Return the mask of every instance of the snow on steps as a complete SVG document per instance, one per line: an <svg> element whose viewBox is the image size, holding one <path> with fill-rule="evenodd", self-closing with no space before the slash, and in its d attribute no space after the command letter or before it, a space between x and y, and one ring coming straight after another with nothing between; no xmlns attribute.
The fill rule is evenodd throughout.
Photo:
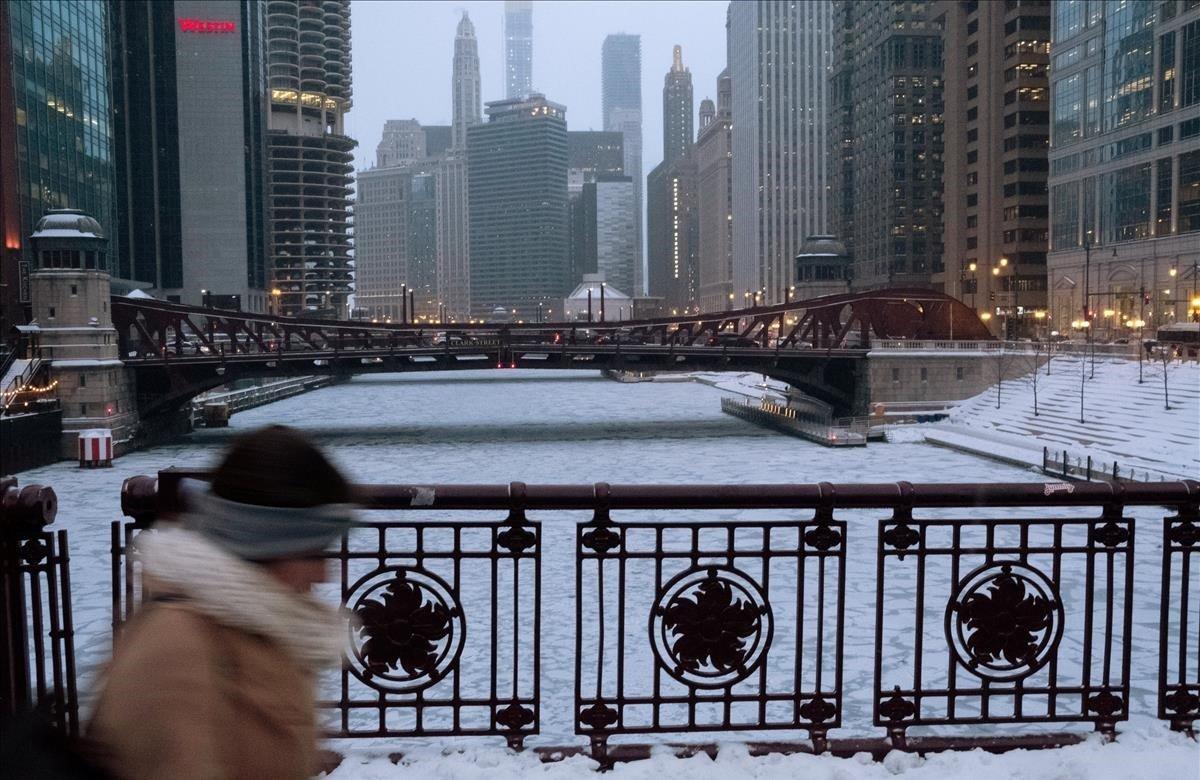
<svg viewBox="0 0 1200 780"><path fill-rule="evenodd" d="M1142 366L1144 383L1138 384L1138 362L1118 359L1097 359L1092 379L1090 362L1073 357L1058 357L1052 362L1049 377L1043 368L1037 378L1038 415L1034 416L1034 383L1030 375L995 386L960 404L951 414L947 425L933 427L926 433L926 441L984 454L1003 448L1005 456L1014 455L1033 465L1040 465L1043 446L1061 454L1065 448L1073 459L1091 456L1096 464L1117 462L1123 470L1150 471L1150 478L1196 478L1200 473L1200 365L1194 362L1172 363L1167 370L1170 409L1163 408L1163 364L1147 362ZM1081 373L1084 378L1084 423L1078 422Z"/></svg>

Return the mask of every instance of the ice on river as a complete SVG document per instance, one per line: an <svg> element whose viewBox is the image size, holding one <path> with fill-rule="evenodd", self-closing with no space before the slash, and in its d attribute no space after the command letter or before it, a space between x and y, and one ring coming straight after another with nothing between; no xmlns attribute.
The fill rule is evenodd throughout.
<svg viewBox="0 0 1200 780"><path fill-rule="evenodd" d="M1040 474L917 443L872 444L865 448L829 449L761 429L719 412L720 390L694 382L618 384L588 372L486 372L367 376L236 415L229 429L201 430L176 443L143 450L118 459L111 470L79 470L66 463L21 473L21 482L52 485L60 497L57 526L70 530L76 635L82 689L87 692L111 646L109 522L120 518L119 490L122 479L172 466L208 467L235 434L267 423L284 423L306 430L357 483L592 483L646 483L923 482L1042 481ZM530 744L578 744L582 739L573 734L575 525L587 514L538 512L543 534L542 734ZM870 725L874 651L876 522L884 513L846 512L837 515L848 522L845 640L845 728L832 735L879 734ZM1132 711L1144 722L1155 710L1161 510L1131 510L1137 520ZM788 513L722 512L721 519L788 519ZM671 520L670 512L615 513L615 519ZM902 590L888 593L897 614L912 607ZM888 650L884 673L905 663L906 654Z"/></svg>

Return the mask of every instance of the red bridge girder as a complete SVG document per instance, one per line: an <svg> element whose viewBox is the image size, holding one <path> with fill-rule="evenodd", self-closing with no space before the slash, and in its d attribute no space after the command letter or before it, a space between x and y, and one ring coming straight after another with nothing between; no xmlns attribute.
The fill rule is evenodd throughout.
<svg viewBox="0 0 1200 780"><path fill-rule="evenodd" d="M212 353L234 354L355 349L402 349L429 345L435 333L458 334L482 343L494 339L507 343L554 343L564 340L620 339L648 344L719 345L733 341L740 346L758 345L766 349L825 349L868 348L873 339L990 340L994 339L972 309L946 294L925 289L888 289L827 296L771 306L652 319L599 322L416 325L287 317L189 306L151 299L113 296L112 319L119 334L123 358L180 357Z"/></svg>

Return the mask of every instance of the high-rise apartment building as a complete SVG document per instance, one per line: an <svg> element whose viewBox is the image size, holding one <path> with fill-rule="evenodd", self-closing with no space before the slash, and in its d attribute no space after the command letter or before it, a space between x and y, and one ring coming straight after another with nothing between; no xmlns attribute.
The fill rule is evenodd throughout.
<svg viewBox="0 0 1200 780"><path fill-rule="evenodd" d="M470 314L469 229L467 143L467 129L481 122L481 86L480 65L475 28L465 11L457 27L454 46L452 92L453 106L449 148L440 154L437 170L438 238L437 288L445 316L456 321L467 320Z"/></svg>
<svg viewBox="0 0 1200 780"><path fill-rule="evenodd" d="M119 260L133 277L167 299L197 306L220 297L250 311L267 311L273 307L269 294L270 252L266 134L268 109L266 47L266 5L255 3L230 3L217 0L176 0L169 2L118 0L109 4L117 199L117 230L122 248Z"/></svg>
<svg viewBox="0 0 1200 780"><path fill-rule="evenodd" d="M663 101L663 161L670 162L688 153L692 146L695 137L694 133L693 112L694 108L692 79L690 69L683 67L681 46L676 45L673 49L672 66L664 78Z"/></svg>
<svg viewBox="0 0 1200 780"><path fill-rule="evenodd" d="M565 108L536 93L520 99L488 102L485 111L487 122L467 128L471 308L475 314L487 316L497 307L517 311L517 317L533 319L536 311L556 311L571 288L567 204L568 141Z"/></svg>
<svg viewBox="0 0 1200 780"><path fill-rule="evenodd" d="M280 290L278 309L284 314L315 313L327 316L345 316L353 276L349 222L354 141L344 134L344 116L351 106L350 3L346 0L272 0L267 7L269 59L270 110L268 136L271 228L274 258L274 287Z"/></svg>
<svg viewBox="0 0 1200 780"><path fill-rule="evenodd" d="M587 181L594 181L597 175L606 174L624 175L624 141L623 134L616 132L594 131L567 131L569 177L578 179L577 185L580 186Z"/></svg>
<svg viewBox="0 0 1200 780"><path fill-rule="evenodd" d="M759 302L783 301L794 278L794 259L807 235L826 232L828 147L827 139L831 15L829 0L750 0L730 4L728 20L728 65L731 82L734 292L739 305L757 293Z"/></svg>
<svg viewBox="0 0 1200 780"><path fill-rule="evenodd" d="M0 264L0 326L5 330L25 321L24 304L28 304L28 274L37 262L28 240L36 223L49 209L70 208L81 209L98 220L108 238L105 248L111 274L118 275L129 270L119 265L120 247L114 228L116 220L108 51L107 3L98 0L74 2L21 2L0 4L0 58L4 59L0 142L0 174L3 178L4 240Z"/></svg>
<svg viewBox="0 0 1200 780"><path fill-rule="evenodd" d="M928 0L903 3L833 1L834 48L832 70L834 139L828 148L834 164L831 174L832 232L844 241L853 258L853 286L863 289L893 286L929 286L934 273L942 273L943 67L941 30ZM824 228L804 232L827 233Z"/></svg>
<svg viewBox="0 0 1200 780"><path fill-rule="evenodd" d="M1200 316L1192 301L1197 295L1197 264L1200 259L1200 4L1193 2L1084 2L1061 0L1051 7L1050 178L1049 328L1066 334L1090 312L1091 329L1097 338L1140 335L1143 329Z"/></svg>
<svg viewBox="0 0 1200 780"><path fill-rule="evenodd" d="M533 33L533 10L531 0L505 0L504 26L506 99L522 98L533 92L532 79Z"/></svg>
<svg viewBox="0 0 1200 780"><path fill-rule="evenodd" d="M602 109L604 130L621 132L624 137L624 153L623 172L633 180L635 208L636 251L634 289L625 290L631 295L643 294L645 286L645 271L643 239L644 233L643 222L644 184L642 158L641 42L639 35L619 33L606 36L602 46Z"/></svg>
<svg viewBox="0 0 1200 780"><path fill-rule="evenodd" d="M624 152L623 134L619 132L587 131L568 131L568 170L567 175L568 213L571 278L576 283L585 273L596 274L597 192L595 184L600 176L619 177L623 175ZM634 227L630 227L629 245L634 246L636 231ZM636 215L632 199L628 205L632 221ZM635 259L631 257L628 264L632 272Z"/></svg>
<svg viewBox="0 0 1200 780"><path fill-rule="evenodd" d="M717 311L730 308L735 301L731 300L733 271L732 157L731 140L732 127L730 78L727 68L719 76L717 84L718 99L715 107L710 100L701 101L699 134L694 149L697 172L697 274L698 278L697 304L702 311Z"/></svg>
<svg viewBox="0 0 1200 780"><path fill-rule="evenodd" d="M1049 102L1050 4L1044 0L998 3L939 0L932 9L943 30L945 63L944 88L944 268L932 277L933 285L976 308L996 334L1011 336L1033 335L1045 321L1048 235L1047 151L1049 143Z"/></svg>

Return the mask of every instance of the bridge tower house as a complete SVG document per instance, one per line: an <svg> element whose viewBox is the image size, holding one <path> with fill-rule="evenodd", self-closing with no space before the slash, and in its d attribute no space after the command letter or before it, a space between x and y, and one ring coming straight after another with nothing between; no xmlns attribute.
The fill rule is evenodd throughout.
<svg viewBox="0 0 1200 780"><path fill-rule="evenodd" d="M112 324L110 305L111 291L103 230L95 219L76 209L55 209L40 218L30 239L38 269L29 275L32 318L42 358L49 363L50 379L57 383L57 391L63 410L62 458L76 458L78 431L99 428L112 430L115 455L126 448L139 421L133 382L119 358L117 333Z"/></svg>

